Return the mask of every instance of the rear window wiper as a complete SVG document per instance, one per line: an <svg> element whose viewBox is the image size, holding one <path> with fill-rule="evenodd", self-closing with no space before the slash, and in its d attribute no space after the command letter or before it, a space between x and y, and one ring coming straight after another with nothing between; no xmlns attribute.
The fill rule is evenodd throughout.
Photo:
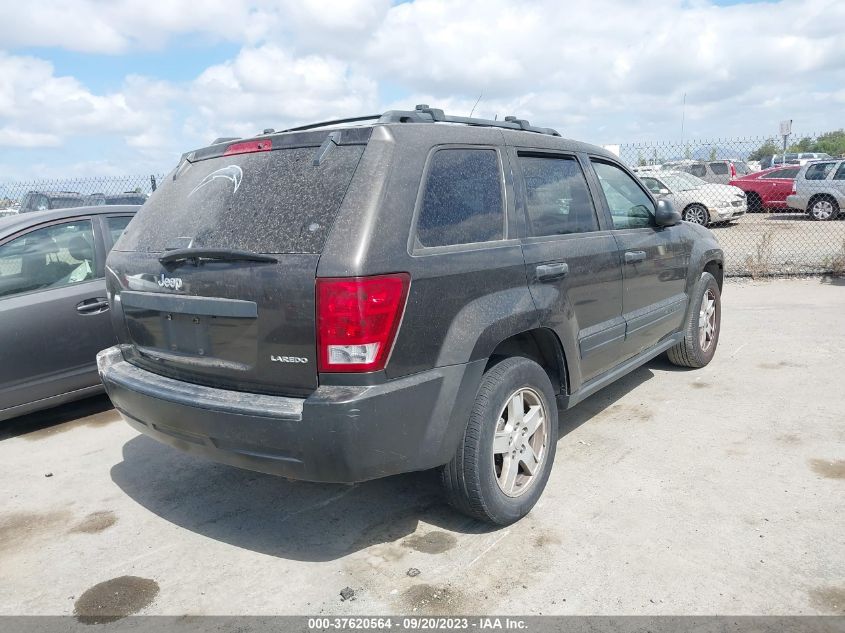
<svg viewBox="0 0 845 633"><path fill-rule="evenodd" d="M159 261L163 264L170 264L185 261L190 261L197 265L202 261L241 261L267 263L277 263L278 259L273 256L235 249L211 248L184 248L169 251L160 257Z"/></svg>

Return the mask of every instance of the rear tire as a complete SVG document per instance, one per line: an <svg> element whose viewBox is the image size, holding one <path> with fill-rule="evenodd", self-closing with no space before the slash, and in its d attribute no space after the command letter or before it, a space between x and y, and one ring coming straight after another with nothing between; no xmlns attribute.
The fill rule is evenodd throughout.
<svg viewBox="0 0 845 633"><path fill-rule="evenodd" d="M765 210L763 206L762 201L759 195L755 193L747 193L747 213L761 213Z"/></svg>
<svg viewBox="0 0 845 633"><path fill-rule="evenodd" d="M839 213L839 206L836 200L829 196L823 195L815 198L810 201L807 212L811 219L820 221L835 220Z"/></svg>
<svg viewBox="0 0 845 633"><path fill-rule="evenodd" d="M558 429L557 407L554 390L547 374L537 363L523 357L510 357L496 364L484 374L466 429L452 461L442 468L441 479L448 502L459 511L480 520L499 525L508 525L525 516L535 505L547 483L555 457Z"/></svg>
<svg viewBox="0 0 845 633"><path fill-rule="evenodd" d="M720 293L717 281L711 274L703 272L692 293L693 302L690 308L684 330L684 339L666 352L669 359L675 365L694 368L705 367L713 358L719 340L721 309L720 304Z"/></svg>

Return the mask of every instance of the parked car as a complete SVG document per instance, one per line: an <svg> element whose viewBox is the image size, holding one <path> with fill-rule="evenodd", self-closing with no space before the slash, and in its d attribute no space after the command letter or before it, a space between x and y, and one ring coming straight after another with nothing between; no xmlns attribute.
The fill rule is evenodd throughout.
<svg viewBox="0 0 845 633"><path fill-rule="evenodd" d="M102 391L96 365L96 353L116 342L111 324L104 277L105 255L137 210L135 206L87 207L26 213L0 219L0 321L3 325L2 340L0 347L0 421L88 396Z"/></svg>
<svg viewBox="0 0 845 633"><path fill-rule="evenodd" d="M825 161L813 162L801 167L793 183L792 193L787 198L787 205L792 208L807 212L810 218L816 220L835 220L845 205L845 159Z"/></svg>
<svg viewBox="0 0 845 633"><path fill-rule="evenodd" d="M129 191L121 194L107 195L100 193L89 194L87 204L94 206L109 205L141 205L145 203L148 196L146 194L133 191Z"/></svg>
<svg viewBox="0 0 845 633"><path fill-rule="evenodd" d="M77 192L57 191L30 191L24 195L21 203L19 213L25 213L35 211L39 211L81 207L88 205L87 197Z"/></svg>
<svg viewBox="0 0 845 633"><path fill-rule="evenodd" d="M796 152L790 153L789 152L784 155L776 155L764 158L762 162L764 168L777 167L775 166L797 165L802 166L814 160L828 159L832 158L828 153L809 152L804 152L800 153Z"/></svg>
<svg viewBox="0 0 845 633"><path fill-rule="evenodd" d="M746 193L748 212L752 213L788 209L786 198L792 191L792 184L800 168L796 165L771 168L730 180L730 185L740 188Z"/></svg>
<svg viewBox="0 0 845 633"><path fill-rule="evenodd" d="M638 174L640 179L655 197L668 199L681 214L684 220L705 226L715 223L727 223L736 220L745 214L747 209L745 192L735 187L708 183L685 172L669 171Z"/></svg>
<svg viewBox="0 0 845 633"><path fill-rule="evenodd" d="M717 184L728 184L732 178L752 173L744 161L737 160L716 160L712 161L701 161L688 164L679 164L676 168L677 170L684 171L707 182Z"/></svg>
<svg viewBox="0 0 845 633"><path fill-rule="evenodd" d="M502 525L520 519L536 503L550 474L558 435L558 406L565 410L662 352L682 366L701 367L711 361L718 341L723 254L711 231L683 222L667 200L656 201L615 155L598 147L562 139L555 131L512 118L499 122L446 116L442 111L419 105L415 110L309 126L206 147L185 155L173 174L150 197L108 258L107 281L120 343L97 356L102 378L113 403L133 427L171 446L240 467L316 482L357 482L404 472L438 468L449 502L469 515Z"/></svg>

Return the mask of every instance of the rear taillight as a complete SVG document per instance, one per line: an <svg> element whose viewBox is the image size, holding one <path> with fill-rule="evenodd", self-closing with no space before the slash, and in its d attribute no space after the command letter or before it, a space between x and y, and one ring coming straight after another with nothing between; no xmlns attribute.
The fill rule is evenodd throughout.
<svg viewBox="0 0 845 633"><path fill-rule="evenodd" d="M791 193L792 195L796 195L797 193L797 187L796 182L797 181L793 180L791 189Z"/></svg>
<svg viewBox="0 0 845 633"><path fill-rule="evenodd" d="M732 163L730 163L730 177L734 179L737 175L737 171L735 165Z"/></svg>
<svg viewBox="0 0 845 633"><path fill-rule="evenodd" d="M229 145L225 151L224 156L234 155L239 154L269 151L272 149L272 142L269 138L264 140L240 142Z"/></svg>
<svg viewBox="0 0 845 633"><path fill-rule="evenodd" d="M410 283L410 276L405 273L387 275L351 278L317 278L316 289L318 367L321 372L369 372L384 369L403 313Z"/></svg>

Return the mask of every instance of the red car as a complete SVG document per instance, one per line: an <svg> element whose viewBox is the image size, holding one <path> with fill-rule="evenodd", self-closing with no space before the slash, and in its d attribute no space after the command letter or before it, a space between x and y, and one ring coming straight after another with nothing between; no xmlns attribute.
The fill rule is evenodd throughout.
<svg viewBox="0 0 845 633"><path fill-rule="evenodd" d="M729 184L737 187L746 192L748 212L761 212L789 208L786 202L787 196L791 194L793 182L800 169L800 165L786 165L767 169L730 180Z"/></svg>

